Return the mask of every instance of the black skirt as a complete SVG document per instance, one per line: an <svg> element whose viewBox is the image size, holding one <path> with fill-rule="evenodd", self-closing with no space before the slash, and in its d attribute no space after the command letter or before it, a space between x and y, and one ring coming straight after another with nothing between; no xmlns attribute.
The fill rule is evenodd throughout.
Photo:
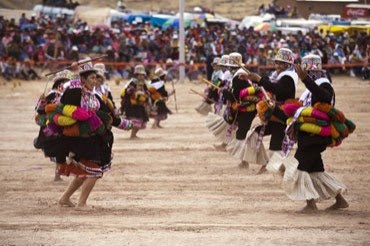
<svg viewBox="0 0 370 246"><path fill-rule="evenodd" d="M316 172L321 172L325 171L323 161L321 155L322 152L326 150L327 147L331 140L331 137L325 137L317 135L310 134L305 132L299 131L297 139L298 141L298 147L294 157L299 161L298 170L305 171L309 173Z"/></svg>
<svg viewBox="0 0 370 246"><path fill-rule="evenodd" d="M42 149L44 153L45 156L51 158L56 159L57 164L58 163L63 163L66 161L66 157L68 154L68 150L66 140L67 139L63 136L53 136L49 137L45 136L44 132L42 131L46 128L44 127L40 127L39 133L38 137L34 139L34 147L37 149Z"/></svg>
<svg viewBox="0 0 370 246"><path fill-rule="evenodd" d="M89 160L94 162L101 166L105 166L111 162L112 147L113 141L113 136L112 132L108 131L103 135L99 135L88 137L66 137L67 141L68 147L69 152L73 152L75 155L74 159L78 160L81 159Z"/></svg>
<svg viewBox="0 0 370 246"><path fill-rule="evenodd" d="M252 122L256 115L256 111L251 111L253 112L238 112L237 119L236 119L238 126L238 128L236 132L236 139L240 140L244 140L246 137L247 133L251 126Z"/></svg>
<svg viewBox="0 0 370 246"><path fill-rule="evenodd" d="M126 116L128 119L133 118L141 119L144 123L145 122L149 121L149 118L146 110L144 106L136 105L130 105L132 104L126 106L125 111Z"/></svg>
<svg viewBox="0 0 370 246"><path fill-rule="evenodd" d="M273 151L277 151L282 150L282 143L285 135L285 131L286 125L281 124L281 123L269 121L265 128L264 136L271 135L269 149ZM261 126L256 129L257 132L261 132L260 131L262 127Z"/></svg>

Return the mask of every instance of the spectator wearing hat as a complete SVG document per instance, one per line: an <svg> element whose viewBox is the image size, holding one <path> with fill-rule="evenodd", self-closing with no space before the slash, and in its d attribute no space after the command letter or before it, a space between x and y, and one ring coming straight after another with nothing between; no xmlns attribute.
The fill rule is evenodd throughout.
<svg viewBox="0 0 370 246"><path fill-rule="evenodd" d="M125 117L133 122L133 127L131 133L130 140L138 139L137 134L140 129L145 129L146 125L149 120L148 111L149 106L150 108L150 93L148 89L145 81L146 73L145 69L143 65L137 65L134 69L134 77L127 83L125 87L121 92L121 111L125 116Z"/></svg>

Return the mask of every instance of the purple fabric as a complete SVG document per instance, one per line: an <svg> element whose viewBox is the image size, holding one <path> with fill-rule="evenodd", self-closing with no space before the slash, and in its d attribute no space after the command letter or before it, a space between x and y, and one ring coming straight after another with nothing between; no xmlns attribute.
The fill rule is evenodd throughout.
<svg viewBox="0 0 370 246"><path fill-rule="evenodd" d="M60 127L59 127L55 124L52 122L50 122L44 129L43 131L45 135L45 136L49 137L58 135L60 131Z"/></svg>
<svg viewBox="0 0 370 246"><path fill-rule="evenodd" d="M102 122L98 116L93 112L92 112L91 116L88 120L89 125L90 125L92 131L96 131L96 130L102 123Z"/></svg>
<svg viewBox="0 0 370 246"><path fill-rule="evenodd" d="M123 130L130 130L132 128L133 124L130 120L127 120L123 118L119 119L121 120L121 123L116 127Z"/></svg>

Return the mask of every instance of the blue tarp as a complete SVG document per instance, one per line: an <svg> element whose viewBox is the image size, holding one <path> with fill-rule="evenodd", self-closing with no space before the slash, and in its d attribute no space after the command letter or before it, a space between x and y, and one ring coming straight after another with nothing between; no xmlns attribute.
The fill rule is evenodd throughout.
<svg viewBox="0 0 370 246"><path fill-rule="evenodd" d="M171 18L173 18L173 16L169 15L153 15L151 18L150 23L151 21L151 26L158 27L162 27L164 23L170 19Z"/></svg>

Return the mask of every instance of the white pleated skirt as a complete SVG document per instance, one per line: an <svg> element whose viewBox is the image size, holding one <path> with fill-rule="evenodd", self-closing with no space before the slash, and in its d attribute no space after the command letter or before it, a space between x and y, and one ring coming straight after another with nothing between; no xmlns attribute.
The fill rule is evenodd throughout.
<svg viewBox="0 0 370 246"><path fill-rule="evenodd" d="M235 138L235 131L233 131L229 139L227 136L227 132L230 125L225 122L222 116L213 113L209 113L206 118L206 126L211 133L216 137L216 139L226 144L230 144L231 140Z"/></svg>
<svg viewBox="0 0 370 246"><path fill-rule="evenodd" d="M257 148L258 134L255 130L256 126L248 131L247 135L245 140L238 140L234 139L227 147L227 151L234 157L252 164L266 165L269 159L268 155L263 144L260 144L259 148Z"/></svg>
<svg viewBox="0 0 370 246"><path fill-rule="evenodd" d="M208 115L208 112L209 114L212 110L212 108L211 104L209 104L203 101L200 105L195 108L195 109L199 114L204 115Z"/></svg>
<svg viewBox="0 0 370 246"><path fill-rule="evenodd" d="M335 197L339 194L345 193L347 191L347 187L340 181L330 174L325 171L323 172L316 172L310 173L303 171L297 169L298 165L298 160L293 157L289 157L284 160L285 171L283 179L283 187L285 192L290 199L300 201L305 200L309 200L313 199L317 201L323 200L327 200Z"/></svg>

